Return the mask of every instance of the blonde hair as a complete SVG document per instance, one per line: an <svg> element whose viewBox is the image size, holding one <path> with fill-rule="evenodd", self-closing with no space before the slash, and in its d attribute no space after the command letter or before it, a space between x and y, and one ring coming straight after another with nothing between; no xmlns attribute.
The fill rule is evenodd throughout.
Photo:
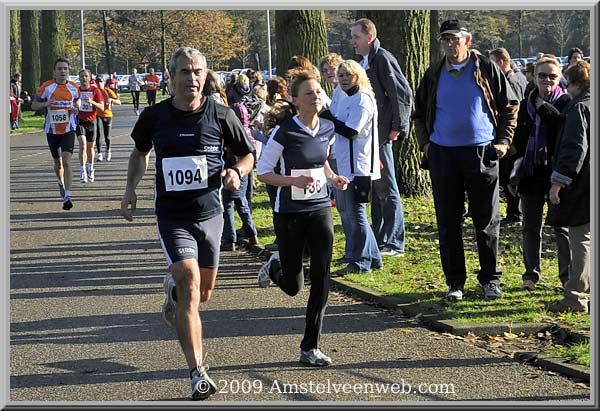
<svg viewBox="0 0 600 411"><path fill-rule="evenodd" d="M554 65L554 66L558 68L558 72L559 78L562 77L562 68L560 64L556 58L551 57L547 57L547 55L544 56L535 63L535 75L537 76L538 71L540 66L544 64Z"/></svg>
<svg viewBox="0 0 600 411"><path fill-rule="evenodd" d="M236 83L241 84L248 86L249 86L249 77L244 74L239 74L238 78L237 79Z"/></svg>
<svg viewBox="0 0 600 411"><path fill-rule="evenodd" d="M353 60L344 60L339 66L337 71L338 75L343 71L344 71L353 76L357 76L357 80L356 82L358 86L360 91L365 92L370 95L374 97L374 93L369 79L363 67L357 62Z"/></svg>

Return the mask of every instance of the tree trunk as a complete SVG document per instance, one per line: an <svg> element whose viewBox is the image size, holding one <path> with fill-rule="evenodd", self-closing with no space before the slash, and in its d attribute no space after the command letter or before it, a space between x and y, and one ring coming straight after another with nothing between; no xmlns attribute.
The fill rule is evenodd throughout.
<svg viewBox="0 0 600 411"><path fill-rule="evenodd" d="M19 10L11 10L10 13L10 76L14 75L15 73L19 73L21 69L20 52L20 44L19 21Z"/></svg>
<svg viewBox="0 0 600 411"><path fill-rule="evenodd" d="M396 57L405 76L411 86L414 94L430 62L430 12L426 10L405 10L399 11L381 10L361 12L362 16L366 17L373 21L378 30L377 34L382 46ZM406 140L393 142L393 148L397 182L401 193L407 196L421 196L428 195L430 191L430 181L426 172L420 168L421 155L413 128L412 128L409 136Z"/></svg>
<svg viewBox="0 0 600 411"><path fill-rule="evenodd" d="M160 12L160 17L161 39L161 62L163 74L165 73L168 67L167 68L166 46L166 38L165 34L166 28L164 20L164 12L162 9Z"/></svg>
<svg viewBox="0 0 600 411"><path fill-rule="evenodd" d="M302 55L308 58L314 65L318 64L319 60L328 53L325 14L323 10L277 10L275 14L276 26L276 30L275 41L277 45L277 74L283 77L290 60L293 55Z"/></svg>
<svg viewBox="0 0 600 411"><path fill-rule="evenodd" d="M57 58L66 58L66 27L65 12L60 10L41 10L41 24L44 35L41 38L40 60L41 66L41 73L40 82L52 79L54 74L54 63Z"/></svg>
<svg viewBox="0 0 600 411"><path fill-rule="evenodd" d="M107 65L107 71L109 75L113 72L112 69L112 65L110 47L108 37L107 13L104 9L101 13L102 13L103 32L105 48L106 61Z"/></svg>
<svg viewBox="0 0 600 411"><path fill-rule="evenodd" d="M39 11L33 10L20 10L21 28L22 65L23 85L23 89L33 96L40 84L40 52L39 29Z"/></svg>
<svg viewBox="0 0 600 411"><path fill-rule="evenodd" d="M440 14L438 10L431 10L430 21L430 62L434 62L442 57L442 51L440 46L439 37L438 35L441 22L440 21Z"/></svg>

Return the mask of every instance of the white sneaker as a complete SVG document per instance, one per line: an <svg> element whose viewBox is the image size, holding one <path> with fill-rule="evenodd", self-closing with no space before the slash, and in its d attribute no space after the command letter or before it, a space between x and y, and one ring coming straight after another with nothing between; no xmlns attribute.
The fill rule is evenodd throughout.
<svg viewBox="0 0 600 411"><path fill-rule="evenodd" d="M85 168L83 167L81 167L80 170L80 182L83 183L87 183L88 181L87 173Z"/></svg>
<svg viewBox="0 0 600 411"><path fill-rule="evenodd" d="M106 154L106 161L111 161L111 151L107 151Z"/></svg>
<svg viewBox="0 0 600 411"><path fill-rule="evenodd" d="M319 348L314 348L307 351L302 350L300 351L299 362L307 364L314 366L328 366L332 364L331 358L325 355Z"/></svg>
<svg viewBox="0 0 600 411"><path fill-rule="evenodd" d="M446 300L451 301L459 301L463 299L463 292L461 289L451 286L450 286L447 293L445 297Z"/></svg>
<svg viewBox="0 0 600 411"><path fill-rule="evenodd" d="M259 269L257 277L257 282L259 287L264 288L268 288L271 283L269 272L271 265L275 260L279 260L279 252L274 252L271 256L267 262Z"/></svg>
<svg viewBox="0 0 600 411"><path fill-rule="evenodd" d="M87 169L88 178L88 182L90 183L94 182L95 178L95 171L93 167L88 170Z"/></svg>
<svg viewBox="0 0 600 411"><path fill-rule="evenodd" d="M207 375L208 366L201 366L192 372L192 379L191 383L192 391L192 400L204 400L208 398L212 395L217 392L217 386L211 378Z"/></svg>
<svg viewBox="0 0 600 411"><path fill-rule="evenodd" d="M96 161L97 160L98 162L102 162L103 160L103 156L102 152L99 152L97 155Z"/></svg>
<svg viewBox="0 0 600 411"><path fill-rule="evenodd" d="M171 327L176 327L176 317L175 302L173 298L173 294L175 287L175 283L170 272L165 277L163 285L165 294L165 301L163 305L162 314L163 318L167 325Z"/></svg>

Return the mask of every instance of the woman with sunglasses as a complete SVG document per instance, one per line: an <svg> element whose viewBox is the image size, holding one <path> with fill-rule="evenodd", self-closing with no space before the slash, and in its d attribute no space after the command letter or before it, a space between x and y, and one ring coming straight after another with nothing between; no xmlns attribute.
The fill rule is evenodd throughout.
<svg viewBox="0 0 600 411"><path fill-rule="evenodd" d="M562 74L561 66L555 58L544 57L535 64L534 79L537 86L521 103L513 145L522 161L518 171L519 183L517 188L521 198L522 218L522 244L525 272L522 276L522 290L533 291L541 276L542 223L547 194L550 188L550 176L552 172L552 156L561 121L560 112L571 98L559 86ZM568 241L566 228L554 227L559 253L568 252ZM564 285L568 278L568 264L559 264L559 278ZM559 258L559 261L569 260Z"/></svg>

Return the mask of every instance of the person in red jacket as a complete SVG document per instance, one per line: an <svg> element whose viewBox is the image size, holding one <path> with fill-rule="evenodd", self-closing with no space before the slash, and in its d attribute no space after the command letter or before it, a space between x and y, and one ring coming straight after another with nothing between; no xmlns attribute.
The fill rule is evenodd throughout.
<svg viewBox="0 0 600 411"><path fill-rule="evenodd" d="M104 110L104 97L100 90L95 86L91 84L91 72L85 68L79 72L80 84L80 95L81 103L78 115L78 123L77 132L79 143L80 175L80 181L83 183L93 182L95 178L94 173L94 149L96 137L96 121L97 115L96 110Z"/></svg>
<svg viewBox="0 0 600 411"><path fill-rule="evenodd" d="M160 81L159 77L156 75L154 69L150 68L149 74L145 75L144 82L146 86L147 97L148 105L151 106L156 103L156 95L157 91Z"/></svg>

